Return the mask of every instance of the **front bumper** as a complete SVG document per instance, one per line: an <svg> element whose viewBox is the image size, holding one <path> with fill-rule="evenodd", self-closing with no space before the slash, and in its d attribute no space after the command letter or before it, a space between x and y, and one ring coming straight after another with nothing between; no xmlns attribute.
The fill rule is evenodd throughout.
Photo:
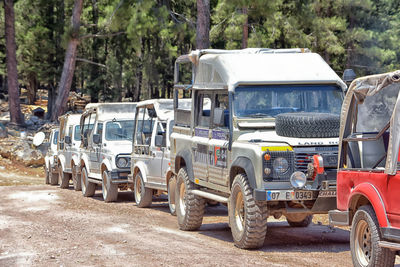
<svg viewBox="0 0 400 267"><path fill-rule="evenodd" d="M114 184L121 184L132 183L130 182L132 181L128 180L128 176L130 173L130 169L120 170L122 169L116 169L118 170L113 170L110 172L111 182Z"/></svg>

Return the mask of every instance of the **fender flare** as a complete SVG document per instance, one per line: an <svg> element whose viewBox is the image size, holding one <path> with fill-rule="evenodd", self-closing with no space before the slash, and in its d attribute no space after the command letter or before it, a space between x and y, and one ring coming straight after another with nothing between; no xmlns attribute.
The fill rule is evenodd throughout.
<svg viewBox="0 0 400 267"><path fill-rule="evenodd" d="M192 160L192 156L191 151L186 149L187 150L178 151L180 152L176 153L175 159L175 163L174 170L175 168L175 173L178 174L179 170L177 163L177 158L180 157L184 159L186 166L186 168L188 175L190 181L194 182L194 176Z"/></svg>
<svg viewBox="0 0 400 267"><path fill-rule="evenodd" d="M246 157L237 157L233 162L230 169L229 174L230 180L230 185L229 185L231 188L231 182L234 178L234 176L232 172L234 168L235 167L243 168L247 176L250 186L252 189L256 189L257 187L256 179L255 174L254 167L250 159Z"/></svg>
<svg viewBox="0 0 400 267"><path fill-rule="evenodd" d="M348 208L352 207L352 203L356 200L357 197L361 195L368 199L371 204L373 208L379 223L380 227L391 227L386 213L386 205L384 201L379 192L375 186L369 183L363 183L356 186L351 193L349 197Z"/></svg>
<svg viewBox="0 0 400 267"><path fill-rule="evenodd" d="M88 157L86 154L83 154L80 161L80 169L82 169L83 165L85 166L88 173L90 173L89 165L88 162L89 162ZM84 163L82 166L82 162Z"/></svg>
<svg viewBox="0 0 400 267"><path fill-rule="evenodd" d="M109 171L113 170L112 169L110 161L107 159L105 159L101 162L100 167L100 173L102 168L104 165L105 167L105 168ZM102 176L102 173L101 174Z"/></svg>
<svg viewBox="0 0 400 267"><path fill-rule="evenodd" d="M61 155L58 156L58 162L61 166L61 171L64 171L65 169L65 156L61 154Z"/></svg>
<svg viewBox="0 0 400 267"><path fill-rule="evenodd" d="M137 161L133 167L132 172L133 183L134 182L135 182L134 180L137 173L140 172L141 172L143 181L146 183L147 181L147 172L148 172L146 164L142 161Z"/></svg>
<svg viewBox="0 0 400 267"><path fill-rule="evenodd" d="M72 169L72 164L76 166L79 166L79 162L80 163L78 155L76 155L76 154L72 156L71 164L72 162L71 167Z"/></svg>

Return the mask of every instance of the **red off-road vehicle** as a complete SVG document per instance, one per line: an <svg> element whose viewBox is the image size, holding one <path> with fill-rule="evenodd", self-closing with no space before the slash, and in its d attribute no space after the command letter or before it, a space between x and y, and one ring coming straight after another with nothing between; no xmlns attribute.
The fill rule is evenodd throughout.
<svg viewBox="0 0 400 267"><path fill-rule="evenodd" d="M400 249L400 166L399 162L400 128L400 71L390 73L368 76L354 80L351 84L342 107L339 152L339 163L337 177L337 209L329 212L330 224L335 225L351 225L350 247L354 266L393 266L396 254Z"/></svg>

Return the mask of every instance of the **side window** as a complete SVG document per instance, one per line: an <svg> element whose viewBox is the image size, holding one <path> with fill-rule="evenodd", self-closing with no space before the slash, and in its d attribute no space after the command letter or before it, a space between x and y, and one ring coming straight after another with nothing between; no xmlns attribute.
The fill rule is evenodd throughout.
<svg viewBox="0 0 400 267"><path fill-rule="evenodd" d="M103 123L98 123L97 126L96 134L100 134L98 135L102 136L103 128Z"/></svg>
<svg viewBox="0 0 400 267"><path fill-rule="evenodd" d="M227 128L229 125L229 110L228 95L226 94L216 94L215 98L215 102L213 112L213 127L218 127Z"/></svg>
<svg viewBox="0 0 400 267"><path fill-rule="evenodd" d="M198 98L197 96L196 107L197 113L196 118L196 122L195 126L206 127L204 128L209 128L211 123L211 100L212 98L210 94L203 93L199 93Z"/></svg>
<svg viewBox="0 0 400 267"><path fill-rule="evenodd" d="M90 116L85 117L84 122L82 129L83 140L83 146L86 147L87 147L88 143L88 139L90 135L92 128L93 130L95 114L88 115Z"/></svg>

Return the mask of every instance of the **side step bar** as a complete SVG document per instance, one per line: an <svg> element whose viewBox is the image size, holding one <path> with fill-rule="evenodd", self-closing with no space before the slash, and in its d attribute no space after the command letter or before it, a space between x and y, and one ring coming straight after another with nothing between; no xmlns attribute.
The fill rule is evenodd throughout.
<svg viewBox="0 0 400 267"><path fill-rule="evenodd" d="M378 245L381 247L388 248L392 250L400 250L400 245L399 243L395 243L386 241L379 241Z"/></svg>
<svg viewBox="0 0 400 267"><path fill-rule="evenodd" d="M213 200L219 202L224 203L228 203L228 198L220 196L207 192L199 190L191 190L191 194L192 193L195 195L201 196L201 197Z"/></svg>

